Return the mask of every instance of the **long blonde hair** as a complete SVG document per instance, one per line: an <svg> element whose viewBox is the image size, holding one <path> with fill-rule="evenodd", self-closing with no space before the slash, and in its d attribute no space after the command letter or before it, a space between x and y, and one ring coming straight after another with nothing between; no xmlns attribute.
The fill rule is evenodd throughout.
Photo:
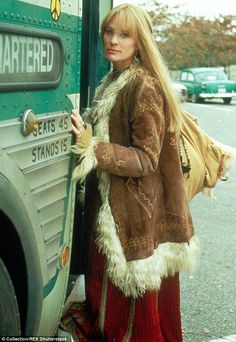
<svg viewBox="0 0 236 342"><path fill-rule="evenodd" d="M101 34L103 39L105 30L114 16L116 16L126 31L127 29L137 42L140 60L140 66L145 68L155 77L159 80L165 99L165 113L169 122L169 130L173 131L181 129L182 119L182 112L180 102L173 88L168 69L167 68L153 35L152 23L149 15L139 7L131 4L122 4L112 9L103 20L101 27Z"/></svg>

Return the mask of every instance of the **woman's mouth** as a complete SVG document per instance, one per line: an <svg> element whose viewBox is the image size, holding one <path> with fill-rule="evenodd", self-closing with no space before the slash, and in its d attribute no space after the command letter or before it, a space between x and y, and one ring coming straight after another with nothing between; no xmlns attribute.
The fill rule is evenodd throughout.
<svg viewBox="0 0 236 342"><path fill-rule="evenodd" d="M118 51L119 50L111 49L107 49L107 52L110 53L117 53Z"/></svg>

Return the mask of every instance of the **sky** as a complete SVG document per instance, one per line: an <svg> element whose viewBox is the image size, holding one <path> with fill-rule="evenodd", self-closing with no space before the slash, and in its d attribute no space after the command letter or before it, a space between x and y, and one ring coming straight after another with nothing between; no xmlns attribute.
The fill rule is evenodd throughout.
<svg viewBox="0 0 236 342"><path fill-rule="evenodd" d="M183 13L187 13L194 16L203 16L212 19L219 16L220 14L225 15L231 14L236 16L236 0L160 0L158 1L171 6L178 5L182 5L178 12ZM114 5L117 5L121 3L129 3L138 4L143 3L143 0L114 0ZM145 1L148 3L148 0Z"/></svg>

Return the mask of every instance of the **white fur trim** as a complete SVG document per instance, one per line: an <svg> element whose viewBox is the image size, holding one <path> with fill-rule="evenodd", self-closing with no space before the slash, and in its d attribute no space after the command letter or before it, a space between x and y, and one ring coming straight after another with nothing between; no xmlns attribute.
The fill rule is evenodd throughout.
<svg viewBox="0 0 236 342"><path fill-rule="evenodd" d="M99 211L98 220L99 225L98 234L96 241L100 251L108 258L107 271L112 282L127 296L137 297L144 294L146 290L159 290L162 278L168 275L172 275L181 270L192 271L195 264L196 258L199 253L199 244L197 238L193 237L189 243L168 243L160 244L151 257L144 259L135 261L127 262L119 239L117 235L117 231L108 201L107 191L109 193L109 181L107 175L103 173L99 176L100 184L100 191L103 199L103 203Z"/></svg>
<svg viewBox="0 0 236 342"><path fill-rule="evenodd" d="M96 124L94 127L94 131L95 137L91 137L91 141L89 145L85 147L78 144L71 147L72 152L76 154L80 155L79 163L78 166L74 169L72 178L76 181L80 180L82 182L91 170L97 167L98 163L95 155L94 150L99 141L109 142L108 122L110 111L114 107L118 93L127 83L132 77L135 77L135 73L133 69L129 68L120 75L116 81L110 83L109 87L106 86L109 78L109 74L105 77L101 85L97 88L96 95L94 101L96 104L93 109L88 108L85 113L88 118L91 117Z"/></svg>
<svg viewBox="0 0 236 342"><path fill-rule="evenodd" d="M97 138L93 137L92 136L90 143L86 148L82 148L79 144L71 146L71 149L73 153L81 155L80 156L79 163L74 170L73 173L72 179L76 181L78 181L78 180L82 182L85 178L91 171L93 169L95 169L98 163L94 152L94 149L98 143L98 142Z"/></svg>

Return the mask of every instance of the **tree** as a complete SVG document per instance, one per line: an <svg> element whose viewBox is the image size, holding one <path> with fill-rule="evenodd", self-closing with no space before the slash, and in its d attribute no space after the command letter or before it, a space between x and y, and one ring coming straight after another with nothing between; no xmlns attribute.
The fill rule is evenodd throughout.
<svg viewBox="0 0 236 342"><path fill-rule="evenodd" d="M142 1L144 2L140 5L148 12L152 20L154 31L154 35L157 41L158 42L163 40L164 39L165 41L165 30L176 22L179 22L179 18L180 14L179 15L178 9L182 6L176 5L178 6L172 6L166 5L156 0L149 0L148 2L146 1Z"/></svg>
<svg viewBox="0 0 236 342"><path fill-rule="evenodd" d="M203 66L208 67L227 66L236 63L235 44L236 35L234 19L234 16L221 16L213 20L205 19L201 17L185 16L179 25L174 24L169 26L164 33L166 39L159 42L160 47L171 69L180 69L186 67L198 67Z"/></svg>
<svg viewBox="0 0 236 342"><path fill-rule="evenodd" d="M202 17L198 17L187 15L181 15L179 10L181 6L170 7L169 5L163 5L160 1L150 0L147 4L143 3L142 5L147 11L151 17L154 27L154 34L158 45L168 65L171 70L181 69L185 67L196 67L205 66L214 67L221 66L226 67L236 63L235 45L236 37L236 16L220 16L212 20Z"/></svg>

